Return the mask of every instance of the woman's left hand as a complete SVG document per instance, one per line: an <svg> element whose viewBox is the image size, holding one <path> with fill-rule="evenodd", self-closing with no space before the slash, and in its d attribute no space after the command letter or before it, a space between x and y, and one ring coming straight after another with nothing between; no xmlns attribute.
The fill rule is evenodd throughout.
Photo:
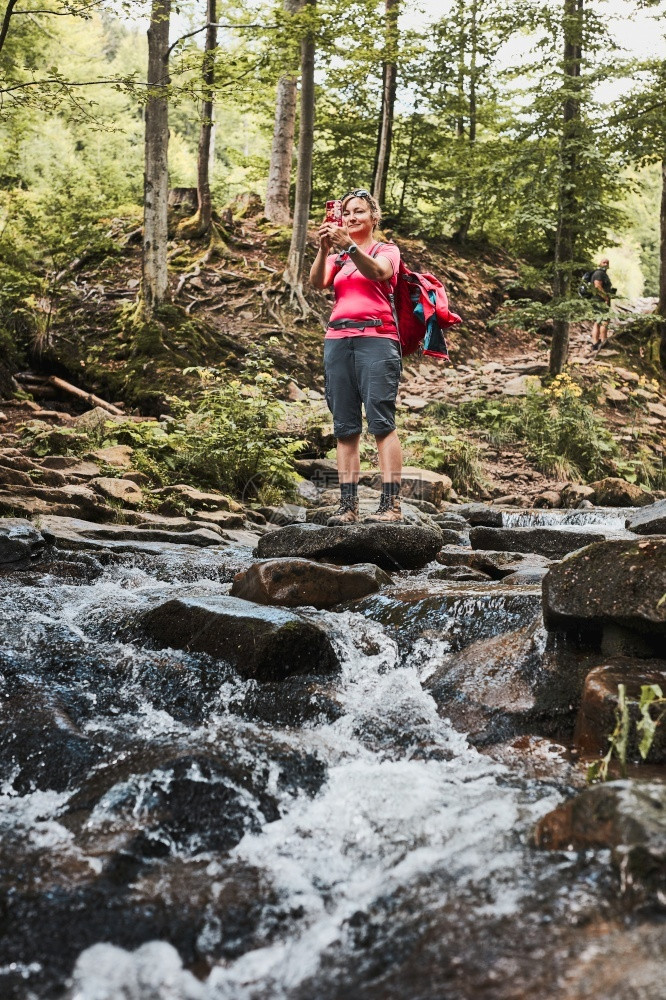
<svg viewBox="0 0 666 1000"><path fill-rule="evenodd" d="M329 223L325 225L327 231L327 235L331 246L337 250L343 250L350 246L353 241L346 226L338 226L332 223ZM321 234L324 227L322 227L319 232Z"/></svg>

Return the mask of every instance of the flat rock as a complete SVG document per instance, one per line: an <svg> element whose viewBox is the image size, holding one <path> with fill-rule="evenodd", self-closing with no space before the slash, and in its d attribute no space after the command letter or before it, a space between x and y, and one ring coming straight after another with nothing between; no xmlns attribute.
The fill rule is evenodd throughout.
<svg viewBox="0 0 666 1000"><path fill-rule="evenodd" d="M282 558L256 563L246 571L239 573L233 580L231 595L261 604L294 607L308 605L318 608L327 608L346 601L355 600L379 590L382 585L391 584L391 579L386 572L371 564L360 564L353 566L338 566L297 558Z"/></svg>
<svg viewBox="0 0 666 1000"><path fill-rule="evenodd" d="M192 515L192 519L209 525L214 524L223 530L238 529L242 529L245 524L245 519L242 514L225 511L213 511L199 512L195 511Z"/></svg>
<svg viewBox="0 0 666 1000"><path fill-rule="evenodd" d="M428 573L428 579L448 580L462 582L488 582L493 579L490 575L464 565L458 565L454 566L445 566L440 569L434 570Z"/></svg>
<svg viewBox="0 0 666 1000"><path fill-rule="evenodd" d="M109 549L119 551L143 551L152 552L159 551L161 545L183 545L200 547L224 544L219 532L213 528L207 528L202 525L189 530L173 530L151 525L143 526L134 526L119 524L100 525L80 519L54 516L45 516L42 520L42 532L46 540L59 548L74 550L97 549Z"/></svg>
<svg viewBox="0 0 666 1000"><path fill-rule="evenodd" d="M451 546L447 545L437 555L437 561L446 566L466 566L488 575L493 579L501 579L519 570L527 569L548 568L553 561L545 557L530 553L503 551L474 550L461 546Z"/></svg>
<svg viewBox="0 0 666 1000"><path fill-rule="evenodd" d="M337 487L339 482L336 462L328 459L305 459L301 460L295 460L294 465L295 470L302 476L313 483L317 488L322 490Z"/></svg>
<svg viewBox="0 0 666 1000"><path fill-rule="evenodd" d="M293 525L282 528L265 535L259 541L256 552L258 558L268 558L280 556L297 556L319 559L330 559L344 563L370 562L385 570L418 569L434 559L441 545L440 531L425 526L413 524L360 524L330 527L315 524Z"/></svg>
<svg viewBox="0 0 666 1000"><path fill-rule="evenodd" d="M666 602L663 598L666 588L666 535L635 540L614 539L597 542L574 553L550 569L543 582L544 619L548 628L554 630L577 630L582 626L602 627L611 624L649 635L663 635L666 631Z"/></svg>
<svg viewBox="0 0 666 1000"><path fill-rule="evenodd" d="M623 507L637 506L641 507L653 504L655 499L652 494L643 490L639 487L619 477L609 477L589 484L594 493L594 500L600 506Z"/></svg>
<svg viewBox="0 0 666 1000"><path fill-rule="evenodd" d="M220 493L202 491L185 484L177 484L150 491L152 495L165 500L164 507L169 507L169 500L175 508L184 507L202 511L212 511L216 510L242 512L242 506L233 503L228 497Z"/></svg>
<svg viewBox="0 0 666 1000"><path fill-rule="evenodd" d="M116 500L128 505L133 506L140 504L143 498L143 493L139 486L130 480L114 478L101 477L91 479L89 485L98 493L107 499Z"/></svg>
<svg viewBox="0 0 666 1000"><path fill-rule="evenodd" d="M28 519L10 518L0 518L0 564L9 564L32 558L38 554L44 546L45 540L43 536Z"/></svg>
<svg viewBox="0 0 666 1000"><path fill-rule="evenodd" d="M338 670L339 664L329 637L323 628L313 622L290 611L261 605L230 596L173 599L147 613L142 620L143 630L163 648L167 647L205 653L226 660L244 677L261 681L278 681L294 674L328 674Z"/></svg>
<svg viewBox="0 0 666 1000"><path fill-rule="evenodd" d="M529 527L499 528L480 526L471 529L470 538L472 548L481 550L506 551L533 553L555 559L559 559L571 552L605 538L604 531L584 530L575 530L559 527Z"/></svg>
<svg viewBox="0 0 666 1000"><path fill-rule="evenodd" d="M73 423L77 430L82 430L88 433L93 433L103 431L107 424L113 424L121 422L126 418L117 415L113 415L102 407L97 406L75 417Z"/></svg>
<svg viewBox="0 0 666 1000"><path fill-rule="evenodd" d="M548 571L548 567L543 567L529 566L531 567L520 568L509 573L502 578L502 583L508 585L525 585L534 586L540 584L543 578Z"/></svg>
<svg viewBox="0 0 666 1000"><path fill-rule="evenodd" d="M452 487L452 480L446 475L415 467L407 466L402 469L402 478L401 495L405 498L413 497L418 500L425 501L437 507L447 498ZM370 485L377 489L381 489L381 475L378 475Z"/></svg>
<svg viewBox="0 0 666 1000"><path fill-rule="evenodd" d="M126 445L116 445L99 449L84 456L87 460L97 463L109 465L121 468L130 468L132 464L132 459L133 449Z"/></svg>
<svg viewBox="0 0 666 1000"><path fill-rule="evenodd" d="M625 522L626 529L641 535L666 534L666 500L661 500L643 508L638 512L630 514Z"/></svg>
<svg viewBox="0 0 666 1000"><path fill-rule="evenodd" d="M585 754L602 755L608 750L608 740L615 727L618 708L618 685L625 685L627 698L634 702L639 701L642 685L657 685L666 691L666 661L662 660L615 657L592 669L586 676L576 728L575 742ZM640 735L635 724L641 719L637 704L629 704L630 730L628 745L628 755L630 759L640 760L637 745ZM649 763L663 763L666 759L666 734L662 726L658 726L647 759Z"/></svg>
<svg viewBox="0 0 666 1000"><path fill-rule="evenodd" d="M663 783L625 781L611 782L589 788L551 811L538 822L534 838L539 847L556 850L585 850L591 848L610 848L613 866L622 872L623 883L629 896L638 896L638 902L663 902L666 885L666 787Z"/></svg>

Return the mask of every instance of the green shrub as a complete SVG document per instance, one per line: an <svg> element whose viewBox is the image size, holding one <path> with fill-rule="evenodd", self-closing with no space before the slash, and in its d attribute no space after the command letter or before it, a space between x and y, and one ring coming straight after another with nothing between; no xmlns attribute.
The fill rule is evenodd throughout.
<svg viewBox="0 0 666 1000"><path fill-rule="evenodd" d="M535 378L524 398L503 400L476 400L456 408L440 408L441 416L455 426L464 426L484 436L499 449L505 444L516 441L526 445L526 456L540 471L558 478L592 480L611 474L617 474L620 449L601 416L595 412L591 399L569 375L558 375L546 388Z"/></svg>
<svg viewBox="0 0 666 1000"><path fill-rule="evenodd" d="M404 442L407 452L417 464L432 471L447 474L451 478L455 491L464 494L485 487L487 483L482 470L480 448L473 443L452 433L443 433L431 428L424 431L408 435Z"/></svg>

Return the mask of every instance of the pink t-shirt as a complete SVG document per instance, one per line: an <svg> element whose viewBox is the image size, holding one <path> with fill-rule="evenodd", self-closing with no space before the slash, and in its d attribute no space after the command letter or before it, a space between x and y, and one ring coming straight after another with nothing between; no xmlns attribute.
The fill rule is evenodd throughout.
<svg viewBox="0 0 666 1000"><path fill-rule="evenodd" d="M327 259L328 274L333 273L333 285L336 301L329 321L347 319L382 319L382 326L363 327L334 330L329 327L326 333L326 339L337 339L353 336L383 336L395 340L399 340L388 296L387 284L395 292L400 259L400 251L396 244L381 244L381 249L375 256L389 259L393 269L393 275L387 282L366 278L358 270L352 258L345 254L341 268L333 266L338 255L329 255ZM379 244L373 243L368 252L372 252Z"/></svg>

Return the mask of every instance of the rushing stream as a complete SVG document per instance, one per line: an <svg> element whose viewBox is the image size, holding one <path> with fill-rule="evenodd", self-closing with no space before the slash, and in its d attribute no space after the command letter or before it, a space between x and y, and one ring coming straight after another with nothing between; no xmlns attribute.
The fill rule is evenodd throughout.
<svg viewBox="0 0 666 1000"><path fill-rule="evenodd" d="M341 675L265 694L210 657L149 648L135 629L138 615L173 596L220 594L248 553L189 552L186 557L117 557L101 568L89 554L37 570L0 576L3 692L13 718L29 721L21 768L2 772L0 861L6 898L0 966L0 995L5 998L61 997L80 953L70 997L82 1000L202 997L208 1000L483 998L586 996L565 990L568 971L585 949L585 931L617 911L605 856L537 852L530 843L534 823L570 791L571 769L557 745L528 739L491 756L476 750L421 685L440 660L477 640L537 622L540 592L526 587L456 585L407 574L395 589L337 613L306 611L329 630L343 665ZM300 725L285 725L280 698L296 699Z"/></svg>

